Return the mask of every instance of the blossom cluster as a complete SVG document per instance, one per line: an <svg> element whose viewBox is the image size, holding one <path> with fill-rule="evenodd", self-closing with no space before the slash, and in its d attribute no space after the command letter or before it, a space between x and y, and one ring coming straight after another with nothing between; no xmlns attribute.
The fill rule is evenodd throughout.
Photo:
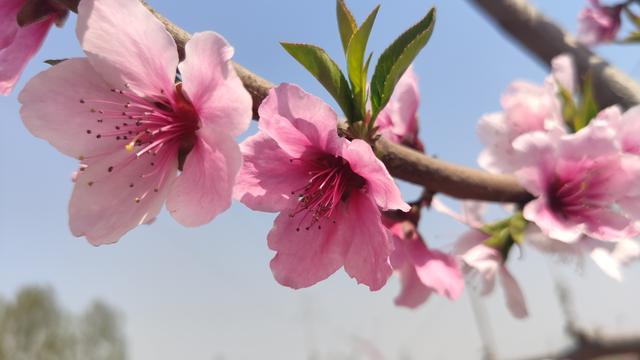
<svg viewBox="0 0 640 360"><path fill-rule="evenodd" d="M544 252L577 259L587 254L611 277L621 279L620 267L639 256L640 250L633 238L640 233L638 203L640 191L640 153L638 146L640 135L640 105L623 112L617 105L599 112L582 127L566 116L566 105L560 93L573 95L577 90L575 70L570 56L562 55L552 60L552 73L541 86L521 81L513 83L501 99L503 111L482 117L478 125L478 134L486 147L479 156L479 164L489 171L499 173L514 173L520 184L536 198L525 205L521 215L530 223L525 231L524 242Z"/></svg>
<svg viewBox="0 0 640 360"><path fill-rule="evenodd" d="M461 281L452 285L445 279L430 282L440 263L458 279L456 260L428 249L421 240L410 247L405 232L399 233L381 215L386 210L410 211L389 173L366 141L339 136L337 115L326 103L295 85L286 83L274 88L260 106L259 132L238 145L234 139L248 128L252 113L252 101L232 66L233 49L221 35L211 32L196 33L186 45L184 61L179 59L176 44L160 22L137 0L82 0L78 8L77 35L86 57L68 59L33 77L18 96L22 106L20 114L28 130L64 154L81 160L73 177L74 187L69 206L69 224L73 235L86 237L92 245L112 244L136 226L153 222L164 203L172 216L185 227L206 224L229 207L234 196L253 210L281 212L266 240L276 254L270 265L277 281L293 288L311 286L343 266L348 274L375 291L385 285L393 270L408 267L409 263L436 269L422 271L429 287L453 297L460 293ZM380 114L379 131L391 140L421 148L417 135L417 80L410 69L400 82L393 98ZM25 35L38 45L28 49L31 57L42 42L47 30L60 14L55 11L35 24L21 27L14 20L25 1L14 1L5 21L16 36L2 54L15 61L11 67L2 67L2 74L12 78L6 89L12 88L29 57L16 58L10 45ZM34 34L36 25L44 30Z"/></svg>
<svg viewBox="0 0 640 360"><path fill-rule="evenodd" d="M589 0L589 6L585 7L578 15L578 27L577 40L585 46L592 47L600 44L609 43L616 41L632 43L640 41L640 18L632 9L633 1L624 1L608 5L603 4L600 0ZM632 25L636 28L623 38L619 38L619 33L622 27L622 13L626 13Z"/></svg>
<svg viewBox="0 0 640 360"><path fill-rule="evenodd" d="M19 94L23 123L34 136L44 139L62 153L80 161L69 206L70 231L96 245L115 243L135 226L152 223L164 204L176 222L189 227L207 224L230 206L234 198L253 210L278 213L266 242L275 255L269 264L276 282L295 289L310 287L341 269L372 291L382 289L395 271L402 285L395 304L415 309L434 293L455 300L464 291L464 275L480 280L481 294L490 294L497 280L503 285L508 308L515 317L528 316L523 293L506 265L511 247L530 245L545 252L581 259L586 253L610 276L621 279L620 267L640 256L640 249L633 239L640 231L640 105L625 111L612 106L581 122L568 115L568 103L575 107L578 86L571 58L563 54L552 61L552 73L542 85L519 81L512 84L501 99L503 111L481 117L477 131L485 146L478 163L489 172L513 174L534 199L503 222L487 223L481 219L485 203L465 202L459 215L427 191L417 202L407 203L384 164L377 158L372 146L379 138L424 152L425 148L418 136L419 81L411 66L404 72L388 97L371 121L371 110L377 103L359 104L365 118L356 120L361 132L348 132L340 124L339 115L324 101L293 84L285 83L271 89L259 107L258 133L238 144L235 139L248 129L252 114L252 100L231 62L234 50L221 35L213 32L195 33L184 48L184 59L180 59L177 44L160 22L138 0L82 0L79 5L76 32L86 57L68 59L33 77ZM29 25L16 22L25 0L4 1L0 25L0 93L10 93L25 65L40 46L50 27L64 18L67 12L45 1L45 15ZM448 253L431 247L419 231L419 220L426 206L449 215L469 227ZM597 38L612 39L614 23Z"/></svg>

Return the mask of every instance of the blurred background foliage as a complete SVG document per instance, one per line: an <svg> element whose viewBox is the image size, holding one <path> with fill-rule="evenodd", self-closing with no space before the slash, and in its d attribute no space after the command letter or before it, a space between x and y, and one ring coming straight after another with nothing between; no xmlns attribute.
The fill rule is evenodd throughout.
<svg viewBox="0 0 640 360"><path fill-rule="evenodd" d="M101 301L94 301L83 313L75 314L66 311L58 302L52 288L40 286L29 286L21 289L12 300L0 299L0 360L127 360L127 343L122 328L122 319L116 310Z"/></svg>

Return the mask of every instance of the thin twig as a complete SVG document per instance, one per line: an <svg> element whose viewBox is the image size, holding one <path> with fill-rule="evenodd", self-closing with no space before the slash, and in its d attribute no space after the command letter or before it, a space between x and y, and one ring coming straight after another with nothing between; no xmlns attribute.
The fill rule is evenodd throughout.
<svg viewBox="0 0 640 360"><path fill-rule="evenodd" d="M603 107L619 104L626 108L631 107L640 103L640 85L626 74L605 61L588 48L578 43L574 37L541 13L526 0L468 0L473 4L484 11L491 19L524 47L533 53L541 61L549 67L552 58L563 53L571 54L575 60L580 79L583 80L588 73L592 74L596 98L599 104Z"/></svg>

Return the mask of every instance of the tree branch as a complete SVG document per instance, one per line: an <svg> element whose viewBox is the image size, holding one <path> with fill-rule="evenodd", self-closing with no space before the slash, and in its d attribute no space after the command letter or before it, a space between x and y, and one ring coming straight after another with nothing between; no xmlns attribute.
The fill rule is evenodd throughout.
<svg viewBox="0 0 640 360"><path fill-rule="evenodd" d="M523 203L533 198L518 183L514 176L490 174L482 171L448 163L433 158L403 146L392 143L384 139L379 139L375 145L376 153L385 164L392 175L396 177L425 187L434 192L440 192L458 198L502 202L512 202ZM267 95L273 84L248 70L240 65L234 63L235 68L245 87L251 95L253 100L253 114L254 120L258 118L257 110L262 101ZM184 46L190 38L190 34L167 19L143 1L145 5L165 26L176 42L181 59L184 57ZM72 11L77 9L78 0L56 0L66 5Z"/></svg>
<svg viewBox="0 0 640 360"><path fill-rule="evenodd" d="M551 354L529 357L525 360L572 360L607 359L616 355L620 356L625 355L634 357L626 357L623 359L640 359L640 337L636 336L624 337L606 337L589 334L585 332L578 334L571 334L575 344L569 349L555 354Z"/></svg>
<svg viewBox="0 0 640 360"><path fill-rule="evenodd" d="M587 73L592 73L596 98L600 106L604 107L619 104L626 108L631 107L640 103L640 85L627 75L598 56L588 48L578 43L575 38L542 14L526 0L468 0L482 10L505 31L549 67L552 58L563 53L570 53L575 60L581 82Z"/></svg>
<svg viewBox="0 0 640 360"><path fill-rule="evenodd" d="M605 336L596 332L585 330L578 326L574 309L572 296L567 285L556 280L556 290L565 318L567 332L573 342L572 346L565 350L554 354L539 355L527 358L527 360L577 360L600 359L609 358L615 355L620 355L633 356L633 359L640 360L640 336L627 336L621 337Z"/></svg>

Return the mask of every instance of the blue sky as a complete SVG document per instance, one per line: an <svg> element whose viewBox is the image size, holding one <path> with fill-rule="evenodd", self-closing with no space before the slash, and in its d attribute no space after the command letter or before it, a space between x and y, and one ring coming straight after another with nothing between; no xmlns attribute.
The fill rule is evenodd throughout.
<svg viewBox="0 0 640 360"><path fill-rule="evenodd" d="M394 307L392 301L398 290L397 279L375 294L356 284L341 271L313 288L297 291L279 286L272 278L267 264L272 255L264 240L275 215L251 212L239 203L206 226L194 229L182 228L164 212L155 224L136 228L115 245L96 248L69 234L66 208L72 185L70 178L77 162L56 152L49 144L30 135L19 120L16 93L0 99L2 114L0 138L0 295L7 297L26 284L51 284L67 308L80 309L99 296L120 309L124 315L132 359L168 360L173 359L303 359L313 352L323 359L356 352L363 342L373 344L389 359L412 358L480 358L480 344L467 295L453 303L435 297L415 312ZM443 159L473 167L480 147L474 127L481 114L498 110L500 94L515 78L541 82L548 71L491 26L489 22L466 2L446 0L350 1L356 17L361 20L378 2L382 4L370 47L378 55L393 38L420 18L433 5L438 7L437 25L431 41L415 63L422 94L420 110L421 136L429 152ZM500 355L512 357L561 347L565 342L552 279L563 278L573 289L580 322L613 332L640 331L640 315L635 309L640 290L640 266L629 267L623 285L608 279L588 262L581 268L525 250L520 259L513 258L510 265L524 290L532 317L522 322L509 317L500 290L482 301L491 323ZM151 2L158 10L191 32L213 30L223 34L236 49L235 60L273 82L293 82L330 101L320 85L279 46L279 40L319 44L342 63L332 1L244 0L221 2L185 0ZM73 15L63 29L54 29L40 53L28 67L18 88L30 77L47 67L42 60L82 55L74 34ZM442 215L427 213L420 228L432 246L447 248L465 228ZM575 33L577 13L586 1L537 0L536 4L570 31ZM638 80L640 69L637 48L606 45L597 51ZM401 188L410 200L419 189L403 183Z"/></svg>

